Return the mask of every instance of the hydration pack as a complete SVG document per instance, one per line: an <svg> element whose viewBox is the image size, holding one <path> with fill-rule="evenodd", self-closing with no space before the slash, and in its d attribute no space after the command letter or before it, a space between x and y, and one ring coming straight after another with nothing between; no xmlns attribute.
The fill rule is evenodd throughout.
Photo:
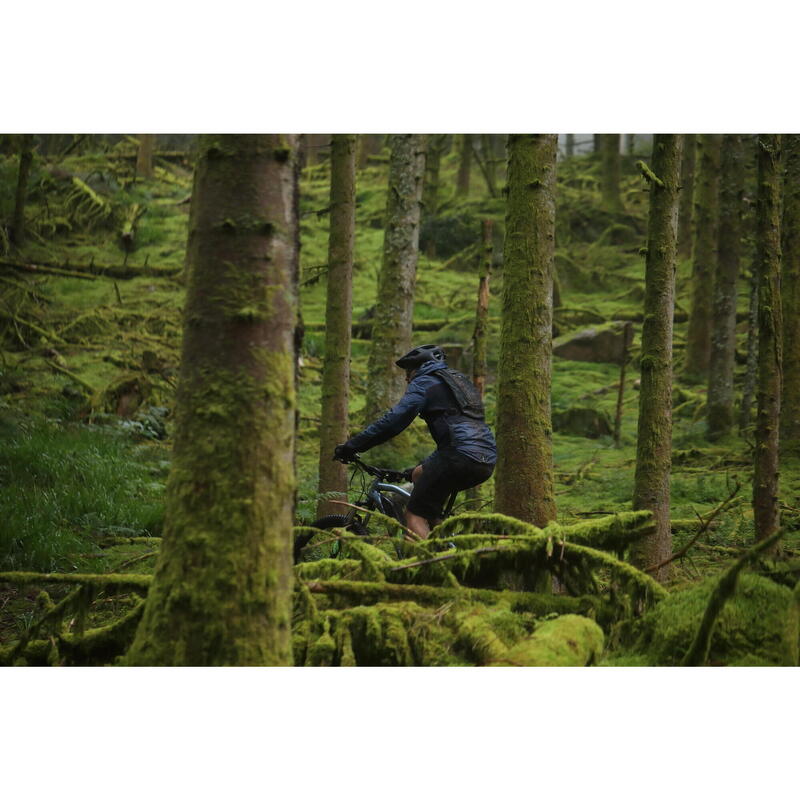
<svg viewBox="0 0 800 800"><path fill-rule="evenodd" d="M442 378L451 391L461 415L466 417L484 421L484 407L478 390L467 376L454 369L448 367L434 372L437 377Z"/></svg>

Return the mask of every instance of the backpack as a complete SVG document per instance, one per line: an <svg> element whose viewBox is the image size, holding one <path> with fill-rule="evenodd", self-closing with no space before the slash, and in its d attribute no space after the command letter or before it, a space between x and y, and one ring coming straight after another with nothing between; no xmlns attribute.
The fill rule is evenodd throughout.
<svg viewBox="0 0 800 800"><path fill-rule="evenodd" d="M484 407L479 393L477 389L467 376L454 369L448 367L437 371L435 375L443 379L453 395L460 414L473 419L484 420Z"/></svg>

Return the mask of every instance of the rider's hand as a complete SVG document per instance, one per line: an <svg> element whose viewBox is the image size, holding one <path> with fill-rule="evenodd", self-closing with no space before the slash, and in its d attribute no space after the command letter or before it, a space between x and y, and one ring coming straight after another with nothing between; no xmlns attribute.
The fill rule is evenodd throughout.
<svg viewBox="0 0 800 800"><path fill-rule="evenodd" d="M402 471L402 475L405 480L411 482L413 481L413 475L414 467L408 468Z"/></svg>
<svg viewBox="0 0 800 800"><path fill-rule="evenodd" d="M353 448L346 444L341 444L336 446L334 451L333 460L337 460L346 463L352 462L357 454L357 451Z"/></svg>

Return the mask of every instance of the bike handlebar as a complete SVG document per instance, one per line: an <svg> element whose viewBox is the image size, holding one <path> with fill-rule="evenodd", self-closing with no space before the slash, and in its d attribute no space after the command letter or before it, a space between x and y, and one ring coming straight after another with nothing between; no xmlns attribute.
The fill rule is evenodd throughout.
<svg viewBox="0 0 800 800"><path fill-rule="evenodd" d="M382 468L370 465L361 460L356 454L350 463L357 465L366 472L374 477L381 479L397 481L403 481L407 480L407 476L404 472L390 469Z"/></svg>

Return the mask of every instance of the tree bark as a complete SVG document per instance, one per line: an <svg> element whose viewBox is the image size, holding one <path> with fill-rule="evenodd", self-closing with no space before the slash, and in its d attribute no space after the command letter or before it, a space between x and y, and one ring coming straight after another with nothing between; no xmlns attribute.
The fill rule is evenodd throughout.
<svg viewBox="0 0 800 800"><path fill-rule="evenodd" d="M711 302L717 258L719 210L719 169L721 136L714 134L705 134L698 137L697 147L698 171L694 194L694 209L695 221L693 255L692 298L688 329L685 368L688 375L698 378L707 375L710 361L711 329Z"/></svg>
<svg viewBox="0 0 800 800"><path fill-rule="evenodd" d="M473 335L473 381L479 392L482 399L484 395L487 369L487 349L491 269L492 265L493 247L492 231L493 226L491 219L484 219L482 225L483 256L481 262L475 327Z"/></svg>
<svg viewBox="0 0 800 800"><path fill-rule="evenodd" d="M19 146L20 152L17 185L16 190L14 212L10 239L18 246L23 245L25 238L25 211L29 178L33 159L32 147L33 143L33 135L29 134L19 136Z"/></svg>
<svg viewBox="0 0 800 800"><path fill-rule="evenodd" d="M654 515L655 531L632 547L632 556L635 564L643 569L656 566L669 558L672 551L672 538L670 521L670 477L672 426L671 409L672 379L672 346L679 186L682 140L680 135L658 134L654 136L652 170L662 183L651 182L645 279L644 319L641 348L641 379L633 510L650 510ZM665 565L653 574L654 579L664 582L669 576L669 566Z"/></svg>
<svg viewBox="0 0 800 800"><path fill-rule="evenodd" d="M155 145L155 134L138 134L139 144L137 153L136 168L136 176L149 179L153 177L154 173L154 165L153 160Z"/></svg>
<svg viewBox="0 0 800 800"><path fill-rule="evenodd" d="M367 420L371 421L394 404L403 393L405 386L404 374L393 362L411 348L412 323L418 251L421 199L424 171L424 136L416 134L396 134L390 136L389 186L383 252L372 334L372 344L369 358L365 413Z"/></svg>
<svg viewBox="0 0 800 800"><path fill-rule="evenodd" d="M551 387L555 203L557 136L548 134L512 134L508 141L508 191L505 227L501 336L497 402L497 429L498 457L495 486L495 510L542 527L555 518L556 508L553 485L552 436L550 393Z"/></svg>
<svg viewBox="0 0 800 800"><path fill-rule="evenodd" d="M627 155L633 155L635 152L635 134L626 134L625 143L625 151Z"/></svg>
<svg viewBox="0 0 800 800"><path fill-rule="evenodd" d="M783 371L783 386L781 412L781 448L786 452L800 453L800 134L790 134L783 137L785 160L782 235L782 303L784 330Z"/></svg>
<svg viewBox="0 0 800 800"><path fill-rule="evenodd" d="M184 336L176 408L176 429L162 546L144 614L126 663L133 665L291 665L292 526L295 483L293 465L295 418L295 346L297 258L297 203L296 135L209 135L201 138L196 187L196 241L184 314Z"/></svg>
<svg viewBox="0 0 800 800"><path fill-rule="evenodd" d="M758 311L758 379L754 461L753 502L756 540L760 541L769 537L778 530L780 517L778 499L779 477L779 429L782 382L782 319L780 281L781 252L780 247L780 158L781 136L771 134L763 134L758 136L758 175L756 241L756 268L759 274Z"/></svg>
<svg viewBox="0 0 800 800"><path fill-rule="evenodd" d="M355 159L356 135L337 134L332 137L331 158L330 222L328 257L325 354L322 375L319 474L319 493L339 492L341 501L347 499L347 466L332 459L334 446L347 440L349 433L348 413L349 401L351 327L352 309L352 281L355 215ZM326 500L319 500L317 508L317 517L341 512L342 507Z"/></svg>
<svg viewBox="0 0 800 800"><path fill-rule="evenodd" d="M371 155L379 154L384 136L383 134L358 134L358 169L361 170L368 166L368 160Z"/></svg>
<svg viewBox="0 0 800 800"><path fill-rule="evenodd" d="M678 258L682 260L690 259L692 250L693 190L694 182L696 145L696 134L685 134L684 138L682 166L681 171L681 186L679 206L678 241Z"/></svg>
<svg viewBox="0 0 800 800"><path fill-rule="evenodd" d="M724 135L722 146L720 193L720 211L718 245L718 261L713 290L711 343L707 405L707 436L712 441L728 433L732 428L734 416L734 399L733 384L735 363L737 282L740 266L741 234L741 214L744 189L744 152L743 137L739 134Z"/></svg>
<svg viewBox="0 0 800 800"><path fill-rule="evenodd" d="M457 196L462 197L468 196L470 187L470 180L472 153L472 134L463 134L460 136L459 159L459 167L457 177L457 187L456 192Z"/></svg>
<svg viewBox="0 0 800 800"><path fill-rule="evenodd" d="M441 159L448 134L431 134L427 136L425 176L422 199L423 214L426 219L436 216L438 208Z"/></svg>
<svg viewBox="0 0 800 800"><path fill-rule="evenodd" d="M602 206L607 210L613 213L619 213L622 209L620 194L620 134L604 134L600 136L602 162L602 175L601 186Z"/></svg>
<svg viewBox="0 0 800 800"><path fill-rule="evenodd" d="M565 155L569 158L574 156L575 140L575 134L565 134Z"/></svg>
<svg viewBox="0 0 800 800"><path fill-rule="evenodd" d="M759 275L755 263L751 270L749 282L749 300L747 350L746 369L742 392L739 423L740 430L747 428L751 422L753 399L756 385L758 369L758 309Z"/></svg>

